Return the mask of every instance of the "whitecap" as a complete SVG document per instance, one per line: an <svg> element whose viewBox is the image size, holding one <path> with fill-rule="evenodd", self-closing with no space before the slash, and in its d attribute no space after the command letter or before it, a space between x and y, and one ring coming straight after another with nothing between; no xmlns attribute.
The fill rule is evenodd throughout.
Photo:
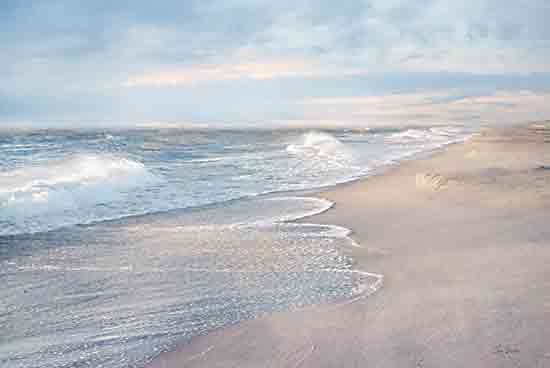
<svg viewBox="0 0 550 368"><path fill-rule="evenodd" d="M108 210L101 208L119 200L135 188L155 184L159 179L141 163L128 158L111 155L81 154L37 165L31 165L5 172L0 173L0 222L3 226L0 230L0 235L13 234L23 232L32 232L43 231L66 225L101 220L109 216Z"/></svg>

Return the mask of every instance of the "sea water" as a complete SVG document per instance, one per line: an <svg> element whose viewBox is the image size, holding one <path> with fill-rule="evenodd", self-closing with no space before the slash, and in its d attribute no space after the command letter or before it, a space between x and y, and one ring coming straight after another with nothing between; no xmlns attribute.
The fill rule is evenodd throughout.
<svg viewBox="0 0 550 368"><path fill-rule="evenodd" d="M324 211L332 205L326 200L305 196L305 192L367 176L376 170L414 155L465 139L471 132L455 127L328 131L132 130L94 131L25 131L0 133L0 324L0 365L10 367L139 367L163 351L213 329L272 312L355 297L378 283L375 275L353 269L353 260L343 254L342 248L352 243L348 230L335 226L292 223L296 219Z"/></svg>

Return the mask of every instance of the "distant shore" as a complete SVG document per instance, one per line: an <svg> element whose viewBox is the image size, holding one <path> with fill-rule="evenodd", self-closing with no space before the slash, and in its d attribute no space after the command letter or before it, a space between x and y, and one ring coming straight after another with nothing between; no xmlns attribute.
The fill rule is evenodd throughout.
<svg viewBox="0 0 550 368"><path fill-rule="evenodd" d="M333 188L317 195L335 202L335 207L306 221L324 224L336 224L354 230L353 238L360 247L345 249L356 261L356 269L385 276L382 287L375 294L347 303L309 307L296 311L277 313L216 331L198 338L172 352L164 353L151 363L150 367L518 367L550 367L550 163L550 121L514 127L486 129L465 143L453 145L430 157L411 160L378 176Z"/></svg>

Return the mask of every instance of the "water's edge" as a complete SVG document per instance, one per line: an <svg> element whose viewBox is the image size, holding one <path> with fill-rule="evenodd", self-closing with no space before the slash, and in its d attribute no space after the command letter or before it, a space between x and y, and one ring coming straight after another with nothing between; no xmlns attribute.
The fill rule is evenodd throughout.
<svg viewBox="0 0 550 368"><path fill-rule="evenodd" d="M50 318L39 309L48 304L32 297L41 293L26 294L26 286L7 299L6 305L23 312L18 318L8 317L6 328L19 329L23 323L22 334L14 333L17 343L4 345L7 361L31 358L31 352L50 354L59 363L73 359L72 345L84 354L74 359L96 359L87 352L115 358L115 364L136 358L138 339L146 339L148 353L134 362L139 366L146 366L162 355L177 350L198 338L243 322L311 307L348 304L372 295L383 286L384 276L366 271L348 251L352 247L362 247L353 238L353 229L328 223L315 224L315 217L331 209L335 204L323 197L324 193L379 176L408 162L435 155L452 145L466 141L470 137L385 161L355 177L303 189L277 190L256 193L195 206L177 207L58 227L50 230L0 236L0 259L6 261L7 282L17 286L12 271L31 272L29 287L34 287L44 280L51 280L52 290L45 288L41 295L66 298L67 302L51 304L56 309L65 308L68 317ZM121 336L109 336L99 328L105 324L92 309L100 303L107 306L112 295L122 303L108 319L110 326L120 326ZM42 343L32 350L24 346L27 332L33 337L34 332L55 334L56 342ZM20 263L10 261L13 244L24 244L23 256L45 244L44 251ZM70 295L86 297L81 290L97 292L98 302L71 310ZM188 298L188 290L207 284L214 294L205 294L204 307ZM67 330L82 331L79 339L65 341L66 335L53 328L56 322ZM265 287L271 286L268 293L256 293L254 287L261 279L252 274L261 272L267 276ZM230 245L241 243L250 262L240 264L241 260ZM78 311L83 312L90 307L90 321L81 325L78 321ZM271 258L270 254L301 258L288 258L289 262L301 262L287 268L281 258ZM105 275L108 283L91 274L98 271L115 273ZM42 313L46 327L32 327ZM157 304L151 302L154 293L161 293L164 299ZM226 311L221 309L232 295L239 297L243 298L229 303ZM57 284L51 271L59 271L62 283ZM97 268L85 265L87 260L98 259ZM283 292L280 302L270 296ZM137 325L134 331L129 319L134 317ZM222 276L226 271L244 276ZM337 279L344 283L338 287L331 286ZM75 240L85 246L75 250ZM204 261L212 259L212 271ZM39 315L29 314L37 306ZM238 284L239 280L255 280L248 283ZM51 351L44 350L46 345L54 347ZM189 248L181 244L196 244ZM109 341L106 348L101 341ZM278 284L271 281L287 280ZM272 286L281 284L281 290ZM211 272L205 279L204 272Z"/></svg>
<svg viewBox="0 0 550 368"><path fill-rule="evenodd" d="M277 198L294 194L304 198L312 198L319 199L332 203L325 209L288 220L278 222L300 225L306 225L337 228L346 233L345 236L349 241L350 246L362 248L362 245L355 240L353 236L353 229L333 224L319 224L314 222L304 222L304 220L314 218L333 209L335 203L322 197L323 192L340 190L350 185L356 184L367 181L374 177L382 176L389 171L396 169L405 163L421 159L433 157L441 154L452 146L466 143L466 142L476 135L474 133L463 140L449 143L431 150L420 152L404 158L397 162L381 166L365 175L361 177L335 184L306 190L277 192L275 193L263 194L270 197ZM187 341L177 345L171 350L162 352L153 358L145 365L146 367L163 355L172 352L177 351L197 338L211 334L248 321L253 320L280 313L286 313L313 307L324 306L336 306L345 305L357 302L373 295L383 287L384 283L384 275L357 268L355 261L351 270L343 270L343 272L355 273L373 279L372 283L362 285L362 289L354 295L350 297L330 301L319 304L309 305L277 312L266 312L261 315L252 318L239 321L232 325L228 325L208 331L205 335L196 336ZM203 353L209 353L214 347Z"/></svg>

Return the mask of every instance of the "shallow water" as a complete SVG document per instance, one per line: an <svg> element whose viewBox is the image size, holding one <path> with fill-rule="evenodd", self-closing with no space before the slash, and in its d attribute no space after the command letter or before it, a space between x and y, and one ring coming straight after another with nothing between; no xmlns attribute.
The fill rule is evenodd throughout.
<svg viewBox="0 0 550 368"><path fill-rule="evenodd" d="M352 244L346 229L335 226L290 223L286 222L324 211L332 204L327 201L277 192L308 189L361 177L380 166L394 163L407 156L464 138L465 131L418 129L401 131L355 132L203 132L164 131L102 132L7 135L0 138L0 149L5 156L0 173L0 283L0 364L9 367L117 367L140 366L161 352L207 331L269 312L349 298L361 293L376 281L371 275L353 271L353 261L343 254L342 247Z"/></svg>
<svg viewBox="0 0 550 368"><path fill-rule="evenodd" d="M170 349L176 343L219 327L268 312L324 302L352 296L373 279L350 272L352 263L338 249L350 241L342 229L324 226L275 223L277 214L284 213L287 219L326 209L329 203L315 199L299 198L265 198L249 201L240 201L218 208L130 219L84 227L71 228L29 236L16 236L5 240L0 278L5 286L0 292L2 311L0 318L3 334L0 346L0 361L11 367L55 367L84 365L118 367L140 365L162 351ZM267 210L255 219L250 212L259 208Z"/></svg>

